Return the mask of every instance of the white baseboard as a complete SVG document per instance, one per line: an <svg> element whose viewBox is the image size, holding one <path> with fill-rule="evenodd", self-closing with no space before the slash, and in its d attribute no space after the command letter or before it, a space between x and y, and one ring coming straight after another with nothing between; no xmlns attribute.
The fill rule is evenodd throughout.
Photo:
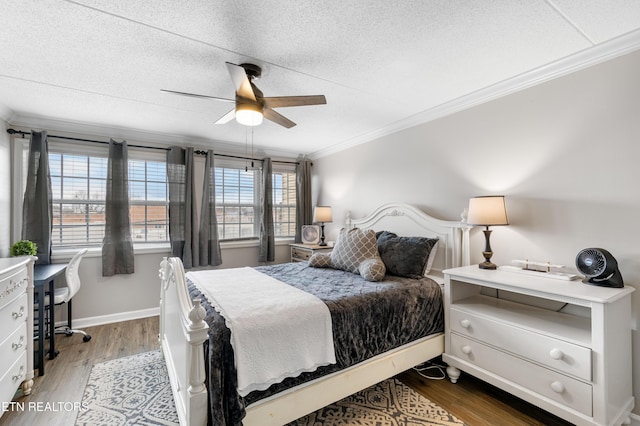
<svg viewBox="0 0 640 426"><path fill-rule="evenodd" d="M80 329L88 327L96 326L137 319L145 318L155 316L159 316L159 307L150 308L142 310L126 312L85 318L73 319L72 325L74 329ZM62 326L66 325L66 320L59 321L56 321L56 326Z"/></svg>

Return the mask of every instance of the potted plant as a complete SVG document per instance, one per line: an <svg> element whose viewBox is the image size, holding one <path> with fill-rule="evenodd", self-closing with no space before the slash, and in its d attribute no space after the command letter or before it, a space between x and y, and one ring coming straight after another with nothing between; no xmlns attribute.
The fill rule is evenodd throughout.
<svg viewBox="0 0 640 426"><path fill-rule="evenodd" d="M19 256L37 256L37 245L31 241L27 240L20 240L12 245L10 249L10 256L14 257Z"/></svg>

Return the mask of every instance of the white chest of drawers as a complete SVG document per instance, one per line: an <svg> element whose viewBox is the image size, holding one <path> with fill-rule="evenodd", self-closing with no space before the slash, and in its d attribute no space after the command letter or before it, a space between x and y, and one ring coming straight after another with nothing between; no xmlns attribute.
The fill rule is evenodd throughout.
<svg viewBox="0 0 640 426"><path fill-rule="evenodd" d="M16 258L0 258L0 402L10 402L18 387L22 385L23 394L27 395L31 393L33 382L33 257L18 257ZM4 413L0 409L0 416Z"/></svg>
<svg viewBox="0 0 640 426"><path fill-rule="evenodd" d="M635 402L632 395L631 300L632 286L619 289L591 286L578 281L566 281L493 270L484 270L474 265L445 271L445 352L442 359L449 364L448 372L452 381L456 382L462 370L515 395L577 425L618 425L628 421Z"/></svg>

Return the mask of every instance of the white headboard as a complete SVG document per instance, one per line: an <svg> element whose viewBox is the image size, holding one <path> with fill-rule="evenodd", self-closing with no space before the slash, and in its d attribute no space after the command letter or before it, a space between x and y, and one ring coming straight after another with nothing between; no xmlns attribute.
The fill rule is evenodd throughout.
<svg viewBox="0 0 640 426"><path fill-rule="evenodd" d="M366 217L359 219L350 219L350 227L380 231L386 230L401 236L439 237L436 255L430 275L441 276L443 270L451 268L470 264L469 241L469 231L472 226L462 222L448 221L437 219L428 215L419 209L411 205L403 203L392 203L383 205Z"/></svg>

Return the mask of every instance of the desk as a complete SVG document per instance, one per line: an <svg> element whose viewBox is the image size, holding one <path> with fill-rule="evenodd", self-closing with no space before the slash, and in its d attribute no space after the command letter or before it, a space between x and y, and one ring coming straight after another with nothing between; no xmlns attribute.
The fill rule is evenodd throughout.
<svg viewBox="0 0 640 426"><path fill-rule="evenodd" d="M49 331L49 359L55 358L55 332L54 309L54 279L65 272L67 264L60 264L34 265L34 289L37 293L38 313L38 352L34 363L37 367L39 371L39 375L44 375L45 370L44 361L44 348L46 332L44 325L45 323L44 317L45 309L45 298L48 293L49 297L50 318Z"/></svg>

